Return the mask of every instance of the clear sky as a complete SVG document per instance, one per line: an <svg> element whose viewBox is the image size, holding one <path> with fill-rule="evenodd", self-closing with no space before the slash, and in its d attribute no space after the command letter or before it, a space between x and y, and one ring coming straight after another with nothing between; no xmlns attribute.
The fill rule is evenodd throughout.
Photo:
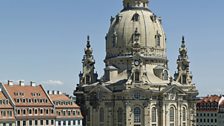
<svg viewBox="0 0 224 126"><path fill-rule="evenodd" d="M83 49L86 43L86 36L90 35L96 63L96 69L101 76L103 73L104 65L103 61L105 56L105 35L108 30L110 17L116 15L122 8L122 0L31 0L0 0L0 81L5 82L8 80L25 80L27 84L32 80L38 83L42 83L47 90L60 90L64 92L72 94L75 87L78 82L78 75L82 67L81 61L84 53ZM161 16L163 20L163 26L167 35L167 39L169 66L172 75L176 69L176 62L182 34L186 37L187 44L191 63L190 68L194 76L193 80L199 89L200 95L215 94L224 94L224 43L224 15L223 0L203 1L205 0L151 0L150 4L150 8L157 16Z"/></svg>

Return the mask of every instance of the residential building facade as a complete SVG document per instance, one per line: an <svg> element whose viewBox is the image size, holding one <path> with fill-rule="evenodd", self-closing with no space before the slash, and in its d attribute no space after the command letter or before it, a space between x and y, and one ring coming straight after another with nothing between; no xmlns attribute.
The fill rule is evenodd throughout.
<svg viewBox="0 0 224 126"><path fill-rule="evenodd" d="M55 126L82 126L82 117L79 106L78 106L74 103L76 102L72 100L72 98L67 95L62 93L59 91L48 91L48 93L53 102L55 106L56 115L56 119Z"/></svg>
<svg viewBox="0 0 224 126"><path fill-rule="evenodd" d="M95 61L93 57L93 50L90 44L90 39L88 36L84 57L82 61L83 65L83 71L79 74L80 81L75 90L76 102L81 108L84 118L83 122L84 126L180 126L189 126L196 125L196 97L198 94L196 87L192 80L193 77L190 71L190 63L188 57L186 45L184 37L183 36L181 46L179 49L179 55L177 61L177 71L173 77L169 74L168 65L168 61L166 51L166 36L162 26L161 18L158 17L148 8L149 0L123 0L123 8L115 17L111 17L110 21L111 21L109 30L106 36L106 53L104 75L99 80L97 74L95 71Z"/></svg>
<svg viewBox="0 0 224 126"><path fill-rule="evenodd" d="M0 92L0 126L15 126L15 122L16 122L15 120L14 111L12 106L8 99L7 99L5 95L1 90Z"/></svg>
<svg viewBox="0 0 224 126"><path fill-rule="evenodd" d="M31 82L30 85L25 85L24 81L20 81L19 84L15 84L11 81L7 81L9 83L5 84L0 83L0 90L1 88L0 97L0 125L3 126L82 126L82 116L78 106L70 99L62 93L56 95L48 94L41 85L36 85L36 82ZM61 110L62 114L57 114ZM59 120L64 123L59 124ZM63 114L64 110L66 114Z"/></svg>
<svg viewBox="0 0 224 126"><path fill-rule="evenodd" d="M223 126L224 122L224 96L212 95L201 98L199 101L198 101L196 106L197 108L196 121L197 126Z"/></svg>

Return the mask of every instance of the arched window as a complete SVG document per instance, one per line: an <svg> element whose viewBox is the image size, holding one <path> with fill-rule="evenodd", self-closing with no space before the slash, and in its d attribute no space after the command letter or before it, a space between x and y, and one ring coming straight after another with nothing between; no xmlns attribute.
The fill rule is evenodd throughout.
<svg viewBox="0 0 224 126"><path fill-rule="evenodd" d="M119 108L117 112L118 124L118 126L122 126L123 120L123 112L122 108Z"/></svg>
<svg viewBox="0 0 224 126"><path fill-rule="evenodd" d="M134 126L140 126L141 124L141 109L139 107L135 107L137 108L134 108Z"/></svg>
<svg viewBox="0 0 224 126"><path fill-rule="evenodd" d="M168 80L168 71L166 70L164 70L163 74L163 78L164 80Z"/></svg>
<svg viewBox="0 0 224 126"><path fill-rule="evenodd" d="M159 47L161 46L161 36L157 30L157 34L155 36L156 46Z"/></svg>
<svg viewBox="0 0 224 126"><path fill-rule="evenodd" d="M132 18L132 21L136 22L139 21L139 14L137 13L135 13Z"/></svg>
<svg viewBox="0 0 224 126"><path fill-rule="evenodd" d="M100 108L100 123L103 123L104 121L104 109L102 108Z"/></svg>
<svg viewBox="0 0 224 126"><path fill-rule="evenodd" d="M112 39L112 45L114 48L117 44L117 35L116 30L113 34Z"/></svg>
<svg viewBox="0 0 224 126"><path fill-rule="evenodd" d="M170 126L175 126L175 111L174 107L171 107L170 109L169 116L170 122Z"/></svg>
<svg viewBox="0 0 224 126"><path fill-rule="evenodd" d="M182 111L183 117L183 121L186 121L186 109L187 108L183 107L183 113Z"/></svg>
<svg viewBox="0 0 224 126"><path fill-rule="evenodd" d="M183 107L182 112L183 115L182 116L183 126L186 126L186 122L187 114L186 109L187 108Z"/></svg>
<svg viewBox="0 0 224 126"><path fill-rule="evenodd" d="M157 121L157 115L156 108L154 106L151 111L152 121L154 123L158 122Z"/></svg>

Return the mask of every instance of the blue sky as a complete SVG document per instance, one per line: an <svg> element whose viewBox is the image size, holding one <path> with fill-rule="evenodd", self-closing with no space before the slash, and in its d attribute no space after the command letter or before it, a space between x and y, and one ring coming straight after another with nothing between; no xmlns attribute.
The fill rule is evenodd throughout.
<svg viewBox="0 0 224 126"><path fill-rule="evenodd" d="M43 84L46 89L59 90L72 94L75 87L78 82L78 76L79 72L82 68L81 60L83 56L83 49L86 43L86 36L90 35L96 63L96 69L101 76L103 73L104 65L103 60L105 56L105 36L109 26L110 16L115 16L122 8L122 0L91 0L87 1L79 0L7 0L1 0L0 5L0 79L3 83L7 80L24 80L28 83L32 80ZM189 0L185 1L177 0L151 0L150 4L150 8L157 16L161 16L163 20L163 26L167 35L167 40L169 64L170 72L173 74L176 69L176 62L182 34L185 36L189 52L189 56L191 63L191 70L194 76L193 80L199 89L200 95L215 94L224 94L224 81L223 76L224 66L224 46L223 29L224 15L223 0L208 1L200 0Z"/></svg>

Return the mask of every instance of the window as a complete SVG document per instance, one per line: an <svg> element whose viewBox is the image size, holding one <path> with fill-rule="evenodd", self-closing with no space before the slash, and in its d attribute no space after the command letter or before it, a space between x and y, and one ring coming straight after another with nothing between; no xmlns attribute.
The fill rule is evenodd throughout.
<svg viewBox="0 0 224 126"><path fill-rule="evenodd" d="M156 45L158 47L162 46L161 45L161 36L157 30L157 34L155 35Z"/></svg>
<svg viewBox="0 0 224 126"><path fill-rule="evenodd" d="M32 114L32 109L29 109L29 114Z"/></svg>
<svg viewBox="0 0 224 126"><path fill-rule="evenodd" d="M183 113L182 111L183 117L183 121L186 121L186 109L187 108L183 107Z"/></svg>
<svg viewBox="0 0 224 126"><path fill-rule="evenodd" d="M46 125L49 125L49 120L46 120Z"/></svg>
<svg viewBox="0 0 224 126"><path fill-rule="evenodd" d="M38 120L35 120L35 126L38 126Z"/></svg>
<svg viewBox="0 0 224 126"><path fill-rule="evenodd" d="M12 117L12 111L8 111L8 116L11 117Z"/></svg>
<svg viewBox="0 0 224 126"><path fill-rule="evenodd" d="M69 119L68 124L70 126L71 125L71 121Z"/></svg>
<svg viewBox="0 0 224 126"><path fill-rule="evenodd" d="M38 110L37 109L34 110L36 115L37 113L38 115Z"/></svg>
<svg viewBox="0 0 224 126"><path fill-rule="evenodd" d="M54 113L54 109L51 109L51 114L53 114Z"/></svg>
<svg viewBox="0 0 224 126"><path fill-rule="evenodd" d="M170 108L169 116L170 122L170 126L174 126L175 120L175 111L173 107Z"/></svg>
<svg viewBox="0 0 224 126"><path fill-rule="evenodd" d="M32 120L29 120L29 126L32 126Z"/></svg>
<svg viewBox="0 0 224 126"><path fill-rule="evenodd" d="M122 126L123 118L123 112L122 108L119 108L117 113L118 123L119 126Z"/></svg>
<svg viewBox="0 0 224 126"><path fill-rule="evenodd" d="M46 114L49 114L49 110L47 108L46 110Z"/></svg>
<svg viewBox="0 0 224 126"><path fill-rule="evenodd" d="M63 125L66 126L66 121L63 121Z"/></svg>
<svg viewBox="0 0 224 126"><path fill-rule="evenodd" d="M40 125L43 125L43 120L40 120Z"/></svg>
<svg viewBox="0 0 224 126"><path fill-rule="evenodd" d="M157 122L157 114L155 106L154 108L153 106L151 114L152 116L152 122Z"/></svg>
<svg viewBox="0 0 224 126"><path fill-rule="evenodd" d="M140 99L141 95L140 92L135 92L134 95L135 100L136 99Z"/></svg>
<svg viewBox="0 0 224 126"><path fill-rule="evenodd" d="M26 121L23 121L23 126L26 126Z"/></svg>
<svg viewBox="0 0 224 126"><path fill-rule="evenodd" d="M17 121L17 126L20 126L20 121Z"/></svg>
<svg viewBox="0 0 224 126"><path fill-rule="evenodd" d="M141 109L139 107L135 107L137 108L134 108L134 124L141 124Z"/></svg>
<svg viewBox="0 0 224 126"><path fill-rule="evenodd" d="M168 71L166 70L164 70L163 74L163 78L164 80L168 80Z"/></svg>
<svg viewBox="0 0 224 126"><path fill-rule="evenodd" d="M51 125L54 125L54 120L51 120Z"/></svg>
<svg viewBox="0 0 224 126"><path fill-rule="evenodd" d="M140 75L139 71L136 71L134 75L134 78L135 82L139 82L140 80Z"/></svg>
<svg viewBox="0 0 224 126"><path fill-rule="evenodd" d="M132 21L136 22L139 21L139 14L137 13L135 13L132 18Z"/></svg>
<svg viewBox="0 0 224 126"><path fill-rule="evenodd" d="M23 113L23 115L26 115L26 110L24 108Z"/></svg>
<svg viewBox="0 0 224 126"><path fill-rule="evenodd" d="M40 114L43 114L43 109L40 109Z"/></svg>
<svg viewBox="0 0 224 126"><path fill-rule="evenodd" d="M117 35L116 30L113 34L112 39L112 46L115 47L117 43Z"/></svg>
<svg viewBox="0 0 224 126"><path fill-rule="evenodd" d="M100 108L100 122L104 122L104 109L102 108Z"/></svg>
<svg viewBox="0 0 224 126"><path fill-rule="evenodd" d="M66 115L66 111L64 110L62 112L64 117Z"/></svg>
<svg viewBox="0 0 224 126"><path fill-rule="evenodd" d="M17 114L20 115L20 109L17 109Z"/></svg>

